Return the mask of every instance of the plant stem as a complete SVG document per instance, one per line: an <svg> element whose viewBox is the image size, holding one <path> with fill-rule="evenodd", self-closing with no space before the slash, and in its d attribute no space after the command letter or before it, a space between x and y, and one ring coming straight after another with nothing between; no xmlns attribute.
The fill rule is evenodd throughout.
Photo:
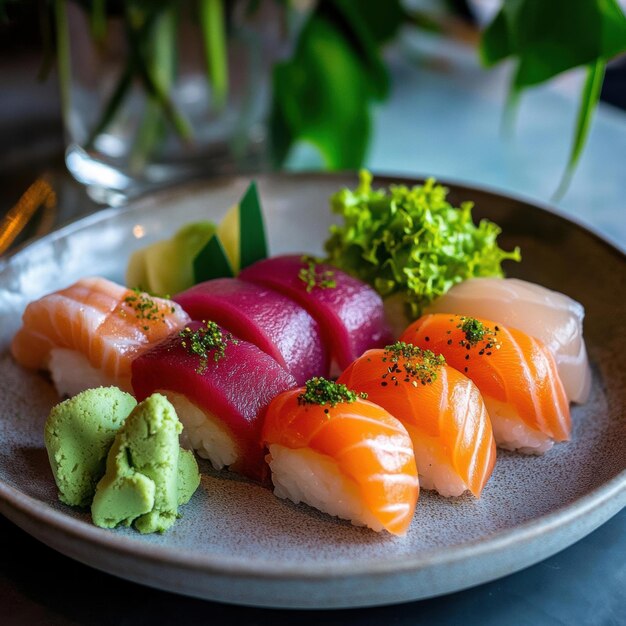
<svg viewBox="0 0 626 626"><path fill-rule="evenodd" d="M199 0L200 22L204 45L206 62L209 79L212 89L212 101L215 107L219 111L226 105L228 89L228 69L227 48L225 38L225 26L222 0Z"/></svg>
<svg viewBox="0 0 626 626"><path fill-rule="evenodd" d="M92 36L97 43L102 43L106 36L107 25L106 4L106 0L92 0L90 18L90 25Z"/></svg>
<svg viewBox="0 0 626 626"><path fill-rule="evenodd" d="M117 111L130 88L132 84L132 67L129 61L125 67L111 96L106 105L103 113L99 121L91 131L84 147L88 150L92 149L96 137L106 129L116 115Z"/></svg>
<svg viewBox="0 0 626 626"><path fill-rule="evenodd" d="M166 94L171 88L175 73L176 36L177 22L177 7L171 5L157 18L152 30L149 47L151 63L150 68L156 82ZM163 132L163 116L158 101L148 93L144 113L130 153L130 168L133 173L141 170L150 156L154 152Z"/></svg>
<svg viewBox="0 0 626 626"><path fill-rule="evenodd" d="M133 29L130 19L126 20L129 51L132 64L147 91L160 105L166 118L180 138L187 143L191 143L193 139L193 132L190 124L184 116L180 114L163 88L154 78L141 47L141 43L156 16L156 10L145 21L139 29Z"/></svg>
<svg viewBox="0 0 626 626"><path fill-rule="evenodd" d="M588 135L594 111L599 100L606 66L605 60L599 59L588 67L586 80L582 90L579 109L576 122L575 134L567 166L559 185L552 198L553 201L560 200L568 189Z"/></svg>

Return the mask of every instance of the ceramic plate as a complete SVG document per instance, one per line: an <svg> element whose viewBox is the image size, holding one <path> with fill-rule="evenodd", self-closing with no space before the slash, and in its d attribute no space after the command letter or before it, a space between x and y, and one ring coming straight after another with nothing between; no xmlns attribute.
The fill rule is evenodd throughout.
<svg viewBox="0 0 626 626"><path fill-rule="evenodd" d="M450 185L452 201L475 200L475 217L490 217L503 227L502 247L521 246L524 261L507 267L509 273L564 292L583 303L587 311L585 333L594 375L593 393L587 405L573 408L573 439L539 458L500 453L495 471L480 500L467 497L448 500L423 492L409 534L401 539L352 526L306 507L279 500L270 492L231 475L205 469L201 487L182 511L184 517L165 535L142 536L130 529L108 531L92 526L88 515L59 503L42 440L43 422L57 397L45 379L16 367L5 350L27 302L86 275L99 274L121 281L129 253L151 241L168 236L188 220L217 219L242 195L249 180L238 178L189 185L148 197L123 210L103 210L33 243L0 264L0 511L37 538L69 556L110 573L162 589L224 602L273 607L355 607L415 600L469 587L524 568L576 542L626 505L626 421L623 414L626 365L624 255L585 229L547 210L489 192ZM258 181L268 224L271 253L300 252L320 253L331 219L327 199L337 188L357 182L353 176L262 176Z"/></svg>

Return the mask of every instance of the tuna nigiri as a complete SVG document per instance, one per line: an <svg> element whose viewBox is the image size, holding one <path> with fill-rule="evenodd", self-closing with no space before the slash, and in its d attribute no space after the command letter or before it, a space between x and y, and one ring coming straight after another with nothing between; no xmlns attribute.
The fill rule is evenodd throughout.
<svg viewBox="0 0 626 626"><path fill-rule="evenodd" d="M103 278L84 278L67 288L47 295L29 304L23 315L23 325L13 339L11 350L16 361L25 367L35 369L48 369L60 395L73 395L90 387L113 385L130 391L130 364L134 358L172 333L181 329L189 320L187 314L175 303L126 288Z"/></svg>
<svg viewBox="0 0 626 626"><path fill-rule="evenodd" d="M370 286L332 266L318 263L313 258L296 255L267 258L246 268L238 275L240 279L262 285L280 292L297 302L319 323L325 341L331 348L331 356L341 371L367 349L384 346L392 340L390 331L386 322L381 298Z"/></svg>
<svg viewBox="0 0 626 626"><path fill-rule="evenodd" d="M483 396L492 424L496 443L501 447L539 455L551 448L554 441L566 441L570 435L570 421L569 404L552 355L540 341L518 330L485 319L447 314L424 315L406 329L400 340L443 355L448 364L462 372L474 382Z"/></svg>
<svg viewBox="0 0 626 626"><path fill-rule="evenodd" d="M236 336L252 343L271 356L294 376L297 384L301 385L313 376L328 376L329 356L317 323L301 306L286 296L265 287L235 279L221 278L201 283L179 294L174 298L194 320L211 319Z"/></svg>
<svg viewBox="0 0 626 626"><path fill-rule="evenodd" d="M442 356L436 357L430 350L422 350L416 346L399 342L384 349L369 350L347 368L337 381L356 391L367 393L368 399L384 408L404 425L412 439L421 488L434 489L444 496L458 496L468 489L478 498L490 476L496 459L495 443L489 418L479 390L469 379L453 368L446 365Z"/></svg>
<svg viewBox="0 0 626 626"><path fill-rule="evenodd" d="M569 297L536 284L517 279L485 278L469 279L452 287L445 295L439 298L428 307L427 313L453 313L495 320L504 325L518 329L542 341L555 357L558 371L569 401L584 403L588 397L591 386L591 376L582 329L584 316L584 307Z"/></svg>
<svg viewBox="0 0 626 626"><path fill-rule="evenodd" d="M293 377L273 359L251 343L237 339L224 332L213 322L190 322L184 329L135 359L132 365L132 386L139 402L157 391L166 396L173 405L184 428L183 435L201 457L209 459L217 470L226 467L261 483L266 481L269 474L260 440L262 411L277 394L297 385Z"/></svg>
<svg viewBox="0 0 626 626"><path fill-rule="evenodd" d="M321 379L311 379L304 388L295 389L279 395L268 407L261 438L270 451L268 457L276 495L298 503L302 501L329 514L350 520L356 525L365 525L377 531L385 530L397 535L405 534L412 519L419 492L419 485L411 440L402 424L381 407L359 397L344 386Z"/></svg>

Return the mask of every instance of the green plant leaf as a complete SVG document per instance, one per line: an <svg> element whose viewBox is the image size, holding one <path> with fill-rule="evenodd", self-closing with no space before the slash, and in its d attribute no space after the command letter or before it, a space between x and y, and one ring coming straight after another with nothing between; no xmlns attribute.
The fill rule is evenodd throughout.
<svg viewBox="0 0 626 626"><path fill-rule="evenodd" d="M359 167L364 160L370 132L370 119L369 106L372 94L363 65L336 25L321 15L314 13L303 28L292 60L276 65L273 74L273 101L270 119L273 153L276 164L281 164L287 156L290 148L298 140L310 142L320 151L327 167L333 169Z"/></svg>
<svg viewBox="0 0 626 626"><path fill-rule="evenodd" d="M607 60L626 50L626 17L615 0L508 0L485 31L481 40L480 55L485 65L490 66L508 57L514 57L518 63L514 82L518 89L538 84L574 67L592 64L600 59Z"/></svg>
<svg viewBox="0 0 626 626"><path fill-rule="evenodd" d="M606 66L603 60L599 60L588 68L586 80L583 89L577 118L574 138L567 166L561 181L552 199L557 200L563 196L568 187L588 136L594 110L599 100Z"/></svg>
<svg viewBox="0 0 626 626"><path fill-rule="evenodd" d="M488 67L508 58L515 59L517 66L509 96L509 104L516 104L523 89L549 80L561 73L579 66L589 67L587 80L582 93L572 148L566 169L555 197L561 197L567 188L586 142L593 113L599 99L606 64L609 59L626 51L626 16L615 0L508 0L482 34L480 48L481 61ZM514 106L507 106L507 117L505 125L509 127Z"/></svg>
<svg viewBox="0 0 626 626"><path fill-rule="evenodd" d="M384 3L379 0L360 0L358 3L352 2L348 3L352 9L357 9L361 20L367 24L370 35L377 44L382 44L393 39L399 30L400 26L410 20L404 8L403 3L399 0L386 0Z"/></svg>
<svg viewBox="0 0 626 626"><path fill-rule="evenodd" d="M291 146L298 141L308 142L319 150L327 167L331 169L355 168L361 165L365 157L370 131L370 107L373 102L384 100L389 94L390 84L387 69L381 54L382 45L396 34L400 26L410 20L400 0L364 0L357 3L350 0L320 0L302 29L292 59L275 67L273 74L273 100L270 122L274 163L280 166L287 157Z"/></svg>
<svg viewBox="0 0 626 626"><path fill-rule="evenodd" d="M345 41L353 50L368 76L368 84L371 88L373 97L381 101L388 96L389 89L389 77L379 51L379 43L374 35L375 30L374 25L386 7L379 2L373 2L369 1L357 4L348 0L332 0L320 4L319 15L323 16L340 31ZM361 11L362 5L370 7L369 14ZM377 12L372 5L378 6Z"/></svg>
<svg viewBox="0 0 626 626"><path fill-rule="evenodd" d="M488 67L492 66L508 57L512 52L511 42L509 40L509 27L506 14L502 9L482 33L479 51L480 58L484 65Z"/></svg>

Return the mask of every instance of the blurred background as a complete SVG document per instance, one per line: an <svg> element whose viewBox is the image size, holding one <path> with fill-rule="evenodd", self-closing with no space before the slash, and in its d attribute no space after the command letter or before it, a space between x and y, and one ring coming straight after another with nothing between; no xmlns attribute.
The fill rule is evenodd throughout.
<svg viewBox="0 0 626 626"><path fill-rule="evenodd" d="M364 166L377 172L443 179L485 186L557 206L622 246L626 240L626 219L614 224L614 212L623 210L626 144L626 23L623 0L577 2L528 0L503 4L497 0L432 0L351 2L340 0L191 0L187 2L131 0L1 1L0 6L0 178L2 211L6 213L36 176L72 173L73 179L62 178L57 224L102 204L120 204L155 187L196 176L273 170L352 169Z"/></svg>

